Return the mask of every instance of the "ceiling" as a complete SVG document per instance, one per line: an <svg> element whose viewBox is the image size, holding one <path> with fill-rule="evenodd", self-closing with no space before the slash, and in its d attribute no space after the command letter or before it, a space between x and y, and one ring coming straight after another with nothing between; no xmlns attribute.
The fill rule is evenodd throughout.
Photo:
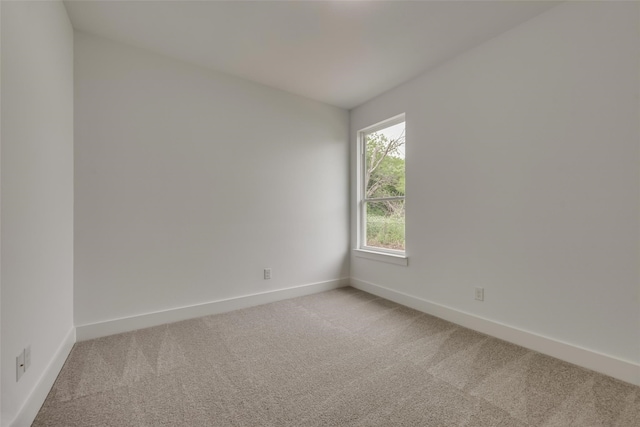
<svg viewBox="0 0 640 427"><path fill-rule="evenodd" d="M555 6L556 2L534 1L270 1L69 1L65 2L72 24L75 29L159 53L347 109L352 108L497 35Z"/></svg>

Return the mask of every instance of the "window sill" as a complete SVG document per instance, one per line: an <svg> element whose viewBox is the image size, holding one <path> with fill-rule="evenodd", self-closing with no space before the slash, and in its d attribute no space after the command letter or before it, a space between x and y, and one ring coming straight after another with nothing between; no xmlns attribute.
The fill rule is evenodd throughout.
<svg viewBox="0 0 640 427"><path fill-rule="evenodd" d="M405 255L386 253L360 249L353 249L353 254L357 257L377 261L389 263L397 265L406 266L408 265L408 257Z"/></svg>

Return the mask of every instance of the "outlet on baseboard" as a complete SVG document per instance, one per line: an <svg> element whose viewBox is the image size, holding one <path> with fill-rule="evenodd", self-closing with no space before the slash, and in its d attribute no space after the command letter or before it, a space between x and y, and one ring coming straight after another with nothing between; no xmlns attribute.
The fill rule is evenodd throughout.
<svg viewBox="0 0 640 427"><path fill-rule="evenodd" d="M25 371L25 362L24 364L25 356L25 351L23 350L16 358L16 381L19 381Z"/></svg>
<svg viewBox="0 0 640 427"><path fill-rule="evenodd" d="M16 382L18 382L22 376L31 365L31 349L30 345L23 349L22 351L16 358Z"/></svg>
<svg viewBox="0 0 640 427"><path fill-rule="evenodd" d="M476 287L475 290L475 300L482 301L484 300L484 288L480 287Z"/></svg>

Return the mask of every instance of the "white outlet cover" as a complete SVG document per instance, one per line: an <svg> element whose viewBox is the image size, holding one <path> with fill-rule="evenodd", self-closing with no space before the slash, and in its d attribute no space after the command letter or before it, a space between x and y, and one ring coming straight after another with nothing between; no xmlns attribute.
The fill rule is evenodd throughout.
<svg viewBox="0 0 640 427"><path fill-rule="evenodd" d="M16 381L19 381L25 371L24 363L25 355L25 351L23 350L16 358Z"/></svg>

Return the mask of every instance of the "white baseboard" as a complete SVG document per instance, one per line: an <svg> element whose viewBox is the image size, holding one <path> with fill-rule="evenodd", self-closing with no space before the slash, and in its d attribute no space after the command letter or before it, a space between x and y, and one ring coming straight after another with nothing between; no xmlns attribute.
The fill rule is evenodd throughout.
<svg viewBox="0 0 640 427"><path fill-rule="evenodd" d="M357 279L351 278L351 286L364 291L454 323L556 358L594 371L599 372L635 385L640 385L640 365L632 362L623 360L537 334L483 318L452 308L435 303L378 285Z"/></svg>
<svg viewBox="0 0 640 427"><path fill-rule="evenodd" d="M248 295L189 306L160 311L84 325L76 325L77 340L82 341L135 330L209 315L217 314L278 301L325 291L341 287L348 286L350 282L348 278L334 280L310 284L289 288Z"/></svg>
<svg viewBox="0 0 640 427"><path fill-rule="evenodd" d="M76 340L76 332L74 327L67 334L40 378L13 421L8 424L9 427L27 427L31 425L35 419L65 362Z"/></svg>

